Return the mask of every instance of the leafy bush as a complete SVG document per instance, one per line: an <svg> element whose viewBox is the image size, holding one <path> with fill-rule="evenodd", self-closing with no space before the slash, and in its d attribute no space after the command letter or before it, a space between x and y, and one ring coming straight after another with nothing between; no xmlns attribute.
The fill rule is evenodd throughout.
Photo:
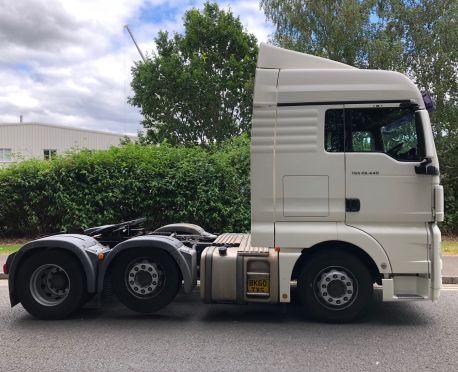
<svg viewBox="0 0 458 372"><path fill-rule="evenodd" d="M199 147L143 146L128 144L119 148L114 147L107 151L84 151L59 157L51 161L32 160L14 165L0 171L0 235L32 236L70 229L119 222L142 216L149 218L153 226L157 227L171 222L190 222L198 224L212 232L235 231L249 231L250 225L249 138L242 135L221 146L208 149ZM443 232L457 234L458 216L456 177L452 177L454 168L442 158L444 164L442 180L446 193L446 220L442 225Z"/></svg>
<svg viewBox="0 0 458 372"><path fill-rule="evenodd" d="M129 144L104 151L84 151L62 156L50 161L29 160L9 167L0 171L0 228L2 234L32 236L80 227L85 227L118 222L145 216L157 227L171 222L190 222L198 224L210 231L248 231L250 226L249 141L248 137L239 137L221 146L208 149L197 147L172 147L166 144L158 146L144 146Z"/></svg>

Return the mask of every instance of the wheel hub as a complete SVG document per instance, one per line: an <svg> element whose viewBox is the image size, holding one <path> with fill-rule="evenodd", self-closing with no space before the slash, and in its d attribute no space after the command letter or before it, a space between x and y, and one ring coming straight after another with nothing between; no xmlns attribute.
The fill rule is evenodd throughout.
<svg viewBox="0 0 458 372"><path fill-rule="evenodd" d="M54 273L54 275L50 275L49 284L50 284L50 288L58 291L60 290L64 290L68 285L67 279L65 274L61 272L56 272L58 273Z"/></svg>
<svg viewBox="0 0 458 372"><path fill-rule="evenodd" d="M162 284L163 280L163 275L157 264L144 259L142 261L134 263L130 268L127 274L126 280L131 291L138 295L143 296L147 296L155 293Z"/></svg>
<svg viewBox="0 0 458 372"><path fill-rule="evenodd" d="M143 270L137 272L134 277L134 281L138 283L140 286L145 287L150 286L148 285L152 284L153 279L151 275L147 272Z"/></svg>
<svg viewBox="0 0 458 372"><path fill-rule="evenodd" d="M327 288L327 291L330 296L334 298L338 298L344 296L342 295L346 293L346 288L345 284L341 281L337 280L333 280L328 284Z"/></svg>
<svg viewBox="0 0 458 372"><path fill-rule="evenodd" d="M60 266L52 264L47 264L39 267L32 273L29 284L30 288L30 292L35 301L44 306L54 306L58 305L66 299L70 290L70 283L67 272Z"/></svg>
<svg viewBox="0 0 458 372"><path fill-rule="evenodd" d="M355 288L354 281L351 276L343 268L330 268L322 271L319 275L316 282L316 293L322 302L324 302L328 307L337 308L344 307L353 301L355 297Z"/></svg>

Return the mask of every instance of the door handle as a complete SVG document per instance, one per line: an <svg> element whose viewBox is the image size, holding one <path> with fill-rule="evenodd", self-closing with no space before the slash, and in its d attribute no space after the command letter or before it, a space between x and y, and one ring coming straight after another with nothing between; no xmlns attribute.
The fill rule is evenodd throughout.
<svg viewBox="0 0 458 372"><path fill-rule="evenodd" d="M346 212L359 212L360 210L360 200L356 198L347 198L346 201Z"/></svg>

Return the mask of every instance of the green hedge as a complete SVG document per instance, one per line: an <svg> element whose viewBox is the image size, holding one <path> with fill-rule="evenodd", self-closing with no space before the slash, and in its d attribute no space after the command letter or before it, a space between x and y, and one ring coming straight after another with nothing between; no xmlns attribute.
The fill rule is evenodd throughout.
<svg viewBox="0 0 458 372"><path fill-rule="evenodd" d="M154 226L175 222L190 222L198 224L210 231L248 231L250 227L249 150L248 137L239 137L219 148L205 149L199 147L143 146L131 144L112 148L107 151L84 151L59 157L51 161L30 160L14 165L0 171L0 232L4 235L25 235L32 236L80 227L85 227L118 222L142 216L148 217Z"/></svg>
<svg viewBox="0 0 458 372"><path fill-rule="evenodd" d="M143 146L131 144L105 151L84 151L59 157L51 161L31 160L0 170L0 235L35 236L70 229L119 222L142 216L148 217L154 227L173 222L190 222L198 224L212 232L235 231L242 232L250 229L249 142L248 137L239 137L219 148L205 149L199 147ZM446 220L442 225L443 232L457 234L458 212L456 188L456 177L451 177L454 173L445 167L448 172L443 174L442 179L446 192Z"/></svg>

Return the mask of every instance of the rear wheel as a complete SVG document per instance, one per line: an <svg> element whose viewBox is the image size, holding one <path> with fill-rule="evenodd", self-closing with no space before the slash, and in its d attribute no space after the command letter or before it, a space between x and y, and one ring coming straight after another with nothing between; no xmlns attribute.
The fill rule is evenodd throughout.
<svg viewBox="0 0 458 372"><path fill-rule="evenodd" d="M168 305L175 297L181 284L180 272L176 263L172 257L166 252L157 250L153 252L151 248L141 248L125 252L115 260L112 272L114 291L119 299L125 306L134 311L144 313L148 313L156 311Z"/></svg>
<svg viewBox="0 0 458 372"><path fill-rule="evenodd" d="M309 259L299 275L298 282L299 297L306 311L315 319L327 322L350 322L361 316L367 308L372 299L373 289L373 282L370 273L365 265L356 257L348 253L334 250L318 253Z"/></svg>
<svg viewBox="0 0 458 372"><path fill-rule="evenodd" d="M22 264L17 277L16 288L20 301L25 309L34 316L41 319L61 319L67 317L80 308L86 295L84 275L78 262L71 256L62 252L50 251L44 251L36 254L26 259Z"/></svg>

